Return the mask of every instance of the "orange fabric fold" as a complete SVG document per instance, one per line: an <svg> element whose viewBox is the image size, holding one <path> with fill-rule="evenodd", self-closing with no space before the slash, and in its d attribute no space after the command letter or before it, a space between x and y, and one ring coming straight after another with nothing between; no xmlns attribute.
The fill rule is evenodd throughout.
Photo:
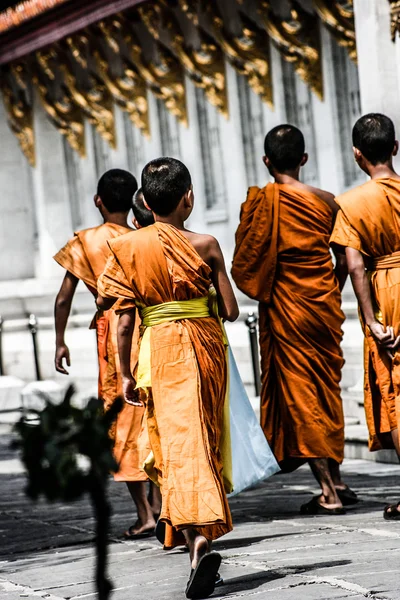
<svg viewBox="0 0 400 600"><path fill-rule="evenodd" d="M343 251L345 247L355 248L364 254L366 265L370 275L371 293L375 308L376 317L386 326L393 325L396 337L400 332L400 180L385 178L370 181L336 198L340 208L330 243ZM400 426L400 354L397 350L393 362L377 344L361 319L361 323L365 334L364 353L364 403L369 433L369 446L371 450L394 447L390 432Z"/></svg>
<svg viewBox="0 0 400 600"><path fill-rule="evenodd" d="M227 374L224 345L220 325L216 319L208 317L163 323L151 328L151 374L152 388L148 395L147 414L148 431L162 494L162 519L178 530L191 526L195 527L209 539L216 539L232 529L231 519L222 479L222 464L219 446L220 441ZM152 306L168 302L194 299L206 296L211 285L210 270L183 234L171 225L157 223L132 234L128 234L109 242L112 254L98 283L99 292L104 297L120 296L146 306Z"/></svg>
<svg viewBox="0 0 400 600"><path fill-rule="evenodd" d="M109 253L107 241L127 233L130 228L109 223L105 223L100 226L77 232L71 240L55 255L54 259L65 269L84 282L91 291L95 291L97 287L97 279L104 269ZM118 317L115 311L130 309L123 302L119 302L116 308L104 312L98 311L93 319L91 327L96 328L99 369L98 390L99 397L103 400L105 410L109 410L117 397L122 395L122 391L117 343L117 333ZM142 457L139 452L138 438L141 431L144 409L124 404L110 432L114 441L114 454L120 469L113 478L122 481L143 481L148 479L141 468ZM137 348L139 332L138 324L132 345L132 369L136 365L138 352Z"/></svg>
<svg viewBox="0 0 400 600"><path fill-rule="evenodd" d="M261 407L261 424L271 447L282 469L290 470L308 458L331 458L339 462L343 460L344 444L344 423L340 389L341 370L343 362L340 346L344 316L341 310L341 297L334 273L329 247L329 238L332 227L332 211L324 201L313 194L288 185L268 184L265 189L251 188L247 199L242 207L241 220L236 236L236 246L232 270L232 274L238 288L251 297L259 301L259 320L262 376Z"/></svg>

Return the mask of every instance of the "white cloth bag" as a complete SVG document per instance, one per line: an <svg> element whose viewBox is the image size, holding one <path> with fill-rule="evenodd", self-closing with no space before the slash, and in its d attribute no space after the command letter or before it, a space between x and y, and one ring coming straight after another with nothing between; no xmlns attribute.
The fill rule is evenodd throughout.
<svg viewBox="0 0 400 600"><path fill-rule="evenodd" d="M239 373L231 348L229 347L228 351L229 361L229 372L230 380L229 384L231 453L232 457L233 492L228 496L232 497L277 473L280 469L260 426L247 394Z"/></svg>

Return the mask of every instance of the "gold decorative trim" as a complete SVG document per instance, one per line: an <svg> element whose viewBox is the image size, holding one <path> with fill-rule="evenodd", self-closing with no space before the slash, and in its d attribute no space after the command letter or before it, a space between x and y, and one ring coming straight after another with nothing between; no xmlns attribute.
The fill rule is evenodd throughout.
<svg viewBox="0 0 400 600"><path fill-rule="evenodd" d="M160 40L160 31L164 25L170 36L170 42L173 50L195 85L203 90L210 103L217 108L220 113L228 117L228 107L224 56L220 46L200 27L196 28L200 38L200 49L186 47L184 36L175 15L169 8L166 0L157 0L153 3L146 3L139 6L138 10L143 22L151 34L156 40Z"/></svg>
<svg viewBox="0 0 400 600"><path fill-rule="evenodd" d="M130 52L131 60L155 97L163 101L168 109L183 125L187 126L188 122L187 118L186 97L185 80L183 68L179 62L171 52L163 45L160 42L156 41L158 60L148 64L143 57L142 49L133 32L128 22L123 15L119 14L114 19L115 26L119 27L126 45Z"/></svg>
<svg viewBox="0 0 400 600"><path fill-rule="evenodd" d="M101 77L108 89L114 100L122 109L128 113L133 124L148 138L150 135L150 129L148 109L147 90L145 82L133 64L128 64L126 60L122 57L121 47L119 38L120 30L118 22L113 19L109 19L98 24L98 28L113 54L120 57L122 72L118 75L113 74L111 69L109 60L102 51L100 43L95 47L94 52L99 72Z"/></svg>
<svg viewBox="0 0 400 600"><path fill-rule="evenodd" d="M59 91L56 98L53 97L49 88L56 79L56 70L59 59L58 53L53 49L47 52L41 51L36 52L36 62L34 63L35 75L35 83L37 87L42 105L52 123L61 134L65 136L71 147L82 157L86 157L85 142L85 135L84 120L82 111L76 106L70 93L66 86L61 82L59 86Z"/></svg>
<svg viewBox="0 0 400 600"><path fill-rule="evenodd" d="M400 34L400 0L389 0L390 4L391 29L391 36L393 43L396 38L396 34Z"/></svg>
<svg viewBox="0 0 400 600"><path fill-rule="evenodd" d="M323 82L321 58L321 46L318 17L304 10L297 0L289 0L291 17L289 20L280 19L273 11L270 0L258 0L258 11L264 27L285 60L293 64L295 71L317 96L321 101L323 97Z"/></svg>
<svg viewBox="0 0 400 600"><path fill-rule="evenodd" d="M241 11L239 15L242 23L242 33L236 37L229 34L224 25L223 17L216 2L207 2L205 9L213 26L213 34L232 65L238 73L246 77L250 86L255 93L259 95L268 106L273 109L273 91L271 71L270 44L268 35ZM190 3L186 0L180 0L180 7L194 23L198 25L198 19L194 4L199 4L194 0Z"/></svg>
<svg viewBox="0 0 400 600"><path fill-rule="evenodd" d="M357 63L357 55L354 16L354 12L344 7L337 1L333 0L314 0L315 9L324 24L333 35L341 46L346 48L351 59Z"/></svg>
<svg viewBox="0 0 400 600"><path fill-rule="evenodd" d="M76 105L79 106L89 121L93 125L104 140L109 144L111 148L116 148L116 138L112 96L104 83L98 75L88 66L89 46L89 40L87 34L81 33L66 39L66 44L70 51L67 55L67 59L62 62L60 66L64 76L65 83ZM79 84L73 68L74 61L80 67L86 66L87 70L86 86Z"/></svg>
<svg viewBox="0 0 400 600"><path fill-rule="evenodd" d="M27 101L28 83L27 65L23 62L10 65L6 72L3 71L0 78L0 86L9 125L16 137L23 153L32 167L34 167L36 162L33 123L33 110L32 103Z"/></svg>

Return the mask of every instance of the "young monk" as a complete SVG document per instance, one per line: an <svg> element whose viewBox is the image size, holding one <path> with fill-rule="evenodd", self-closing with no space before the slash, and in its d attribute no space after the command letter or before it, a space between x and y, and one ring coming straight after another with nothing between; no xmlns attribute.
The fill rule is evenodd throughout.
<svg viewBox="0 0 400 600"><path fill-rule="evenodd" d="M261 423L270 446L282 470L291 471L307 461L321 488L321 494L302 506L300 511L305 514L344 514L343 505L357 502L356 495L342 482L339 468L344 452L344 420L339 386L343 361L341 349L343 315L340 291L346 277L344 261L339 258L335 272L329 249L329 239L337 209L332 194L304 184L299 181L300 169L307 163L304 138L300 130L290 125L279 125L266 135L264 163L275 181L262 189L251 187L241 211L241 219L236 235L236 246L231 274L238 288L250 297L259 301L261 364L262 368Z"/></svg>
<svg viewBox="0 0 400 600"><path fill-rule="evenodd" d="M225 268L224 261L218 242L211 235L200 235L185 229L184 223L193 210L194 196L189 170L179 161L171 158L160 158L147 164L142 174L142 187L146 203L152 210L156 221L155 225L110 241L111 255L99 283L98 307L109 310L117 298L132 299L132 311L123 315L125 320L118 330L121 367L125 399L130 402L139 402L138 388L147 389L147 416L149 435L162 495L161 520L183 533L190 550L191 572L186 591L187 598L206 598L213 592L221 558L219 554L209 551L210 542L232 530L231 517L223 485L221 455L219 450L227 375L224 341L219 320L209 314L208 295L212 283L218 293L220 316L233 322L240 313ZM136 305L146 328L142 339L136 381L132 376L129 362L130 348Z"/></svg>
<svg viewBox="0 0 400 600"><path fill-rule="evenodd" d="M70 367L70 353L65 341L65 332L75 291L79 280L83 281L95 298L97 294L97 279L104 269L109 251L107 240L120 236L132 230L127 226L127 217L132 205L132 199L137 189L136 179L128 171L114 169L107 172L100 178L94 202L104 220L102 225L78 232L74 236L53 258L67 271L55 302L55 317L56 339L55 366L58 372L68 374L63 361ZM124 403L123 409L119 414L112 432L114 439L114 455L120 467L114 478L118 481L125 481L133 500L137 506L138 518L137 524L129 529L125 536L132 539L155 533L155 516L146 496L146 475L140 468L137 444L143 416L143 408L133 407ZM117 397L122 393L117 344L117 330L118 318L114 311L98 311L90 327L96 327L99 365L98 392L104 403L105 410L109 410ZM159 503L155 497L154 512L159 513ZM137 356L136 348L132 353Z"/></svg>
<svg viewBox="0 0 400 600"><path fill-rule="evenodd" d="M136 193L133 199L132 206L133 215L134 215L132 222L135 228L138 229L154 224L154 219L152 211L146 207L142 190L141 187Z"/></svg>
<svg viewBox="0 0 400 600"><path fill-rule="evenodd" d="M353 130L353 148L355 159L360 168L370 177L370 181L340 196L336 200L340 208L331 240L332 247L337 251L345 252L353 287L359 303L361 322L365 337L364 351L365 355L365 409L369 432L369 445L371 452L383 448L395 448L400 458L399 432L400 359L400 176L394 171L392 158L397 154L399 145L396 140L393 122L387 116L380 114L367 114L357 121ZM384 515L385 519L400 519L400 503L385 508Z"/></svg>

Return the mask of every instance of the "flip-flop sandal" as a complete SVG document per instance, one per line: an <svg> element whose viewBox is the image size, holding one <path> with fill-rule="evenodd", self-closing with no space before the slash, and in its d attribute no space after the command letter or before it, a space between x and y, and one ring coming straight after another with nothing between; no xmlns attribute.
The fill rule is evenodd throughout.
<svg viewBox="0 0 400 600"><path fill-rule="evenodd" d="M302 505L300 509L300 514L307 515L341 515L346 514L345 508L340 507L329 509L321 505L318 501L319 497L315 496L307 503Z"/></svg>
<svg viewBox="0 0 400 600"><path fill-rule="evenodd" d="M400 512L399 510L400 506L400 502L392 505L388 505L384 508L384 512L383 515L385 520L400 520Z"/></svg>
<svg viewBox="0 0 400 600"><path fill-rule="evenodd" d="M205 554L199 561L195 569L192 569L185 593L186 594L186 598L195 600L207 598L213 593L216 583L216 577L222 560L221 555L215 552L210 552L212 553Z"/></svg>
<svg viewBox="0 0 400 600"><path fill-rule="evenodd" d="M353 505L359 502L359 499L356 493L347 486L345 489L336 489L337 494L339 498L344 506Z"/></svg>
<svg viewBox="0 0 400 600"><path fill-rule="evenodd" d="M156 529L154 528L144 531L140 533L132 533L133 529L134 529L135 525L134 525L129 528L127 532L124 533L124 538L127 540L131 541L149 538L155 535Z"/></svg>

